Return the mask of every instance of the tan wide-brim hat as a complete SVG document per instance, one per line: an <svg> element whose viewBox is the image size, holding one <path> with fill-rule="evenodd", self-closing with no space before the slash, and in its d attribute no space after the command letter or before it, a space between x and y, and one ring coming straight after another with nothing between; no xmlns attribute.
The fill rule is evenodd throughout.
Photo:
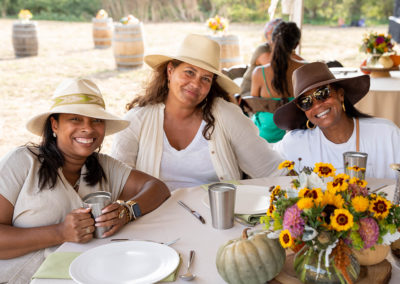
<svg viewBox="0 0 400 284"><path fill-rule="evenodd" d="M280 128L286 130L300 129L304 125L306 124L307 118L303 110L297 107L296 102L299 96L312 89L329 84L334 84L340 88L344 88L344 94L348 101L353 105L363 98L368 93L370 86L370 79L369 75L365 75L353 77L341 78L336 78L331 72L326 64L321 62L315 62L304 65L293 72L292 78L294 94L295 99L277 109L274 114L273 119L276 125Z"/></svg>
<svg viewBox="0 0 400 284"><path fill-rule="evenodd" d="M52 97L53 104L49 111L32 117L26 124L26 128L34 134L41 136L43 132L46 121L50 115L58 113L75 114L105 120L106 124L105 135L109 135L122 130L129 126L130 122L122 119L110 113L105 110L105 104L101 92L95 83L88 79L67 79L60 84L55 91Z"/></svg>
<svg viewBox="0 0 400 284"><path fill-rule="evenodd" d="M175 55L157 54L148 55L144 57L144 61L155 70L160 65L168 61L175 59L198 67L213 73L217 76L217 82L224 90L230 94L240 93L240 87L220 71L220 47L217 42L204 35L193 34L189 34L184 39Z"/></svg>

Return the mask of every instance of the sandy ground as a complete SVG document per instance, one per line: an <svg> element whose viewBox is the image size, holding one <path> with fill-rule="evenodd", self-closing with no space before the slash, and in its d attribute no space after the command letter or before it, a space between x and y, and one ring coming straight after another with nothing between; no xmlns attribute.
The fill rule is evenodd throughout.
<svg viewBox="0 0 400 284"><path fill-rule="evenodd" d="M125 106L141 89L142 83L147 77L150 71L149 67L145 66L131 71L117 71L112 48L106 49L94 49L92 38L92 23L76 23L45 21L38 21L39 55L34 57L15 58L12 42L12 20L0 19L0 158L14 147L31 141L38 142L38 137L31 134L25 129L25 123L32 116L49 109L50 103L49 99L57 86L63 79L72 77L85 76L94 80L99 86L103 93L108 109L117 115L123 115L125 111ZM304 26L302 32L301 56L309 61L336 59L346 66L351 67L358 66L365 56L358 51L363 34L370 31L387 32L387 26L362 28L344 28ZM154 23L143 25L143 30L146 54L162 52L167 53L173 53L185 35L189 33L208 33L203 23ZM229 32L240 36L240 49L243 63L248 63L253 50L262 40L262 34L263 24L231 24ZM113 137L106 137L102 152L109 153Z"/></svg>

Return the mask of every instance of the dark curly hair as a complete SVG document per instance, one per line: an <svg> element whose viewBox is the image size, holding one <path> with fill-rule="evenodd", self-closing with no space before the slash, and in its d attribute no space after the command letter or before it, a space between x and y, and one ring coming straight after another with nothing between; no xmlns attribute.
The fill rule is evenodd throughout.
<svg viewBox="0 0 400 284"><path fill-rule="evenodd" d="M272 85L276 91L284 97L289 97L290 95L286 75L288 68L288 62L293 51L299 43L301 36L301 31L294 22L286 22L282 21L275 28L272 34L272 41L274 44L274 50L272 58L271 64L274 74L272 81Z"/></svg>
<svg viewBox="0 0 400 284"><path fill-rule="evenodd" d="M155 68L151 77L146 86L144 95L138 96L125 106L127 110L129 110L136 106L143 107L147 105L152 105L165 102L169 91L168 85L167 66L170 61L175 68L184 62L177 60L172 60L162 64ZM214 75L210 90L207 96L197 107L202 110L203 118L206 123L206 125L203 131L203 135L205 139L209 140L214 129L215 119L211 111L215 98L219 97L227 101L231 102L231 99L229 95L216 81L216 77Z"/></svg>
<svg viewBox="0 0 400 284"><path fill-rule="evenodd" d="M41 163L39 171L39 182L38 186L40 190L44 189L47 184L50 189L53 189L57 181L57 176L59 178L58 169L64 166L65 160L64 155L57 146L56 138L53 135L51 124L51 117L58 121L59 117L59 114L52 114L46 120L40 145L33 145L31 146L38 149L39 153L37 154L28 148L32 153L36 155ZM98 153L94 152L86 159L85 164L87 169L87 173L84 178L88 185L92 186L102 181L102 179L107 180L105 173L98 160Z"/></svg>

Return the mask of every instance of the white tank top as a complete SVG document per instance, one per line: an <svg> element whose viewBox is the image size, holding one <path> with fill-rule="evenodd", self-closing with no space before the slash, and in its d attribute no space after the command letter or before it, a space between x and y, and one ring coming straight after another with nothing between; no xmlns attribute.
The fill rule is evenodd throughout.
<svg viewBox="0 0 400 284"><path fill-rule="evenodd" d="M163 138L163 150L160 168L160 179L165 182L169 189L172 191L178 188L191 187L219 181L218 177L212 163L207 140L206 140L202 134L205 124L203 120L196 135L189 145L186 148L179 151L170 145L170 144L164 131Z"/></svg>

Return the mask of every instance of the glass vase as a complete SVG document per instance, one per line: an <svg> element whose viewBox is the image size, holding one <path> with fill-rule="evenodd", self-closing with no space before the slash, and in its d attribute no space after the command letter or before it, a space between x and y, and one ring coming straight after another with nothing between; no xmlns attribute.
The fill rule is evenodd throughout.
<svg viewBox="0 0 400 284"><path fill-rule="evenodd" d="M381 54L369 54L366 62L366 66L372 68L382 68L382 66L379 62L379 60L381 56Z"/></svg>
<svg viewBox="0 0 400 284"><path fill-rule="evenodd" d="M350 264L346 266L345 270L343 271L336 267L334 262L334 258L331 253L328 257L328 265L326 265L326 257L325 250L321 250L305 245L295 256L294 263L294 267L297 277L302 283L317 284L336 284L355 283L360 271L360 266L356 258L351 253L349 256L350 260Z"/></svg>

